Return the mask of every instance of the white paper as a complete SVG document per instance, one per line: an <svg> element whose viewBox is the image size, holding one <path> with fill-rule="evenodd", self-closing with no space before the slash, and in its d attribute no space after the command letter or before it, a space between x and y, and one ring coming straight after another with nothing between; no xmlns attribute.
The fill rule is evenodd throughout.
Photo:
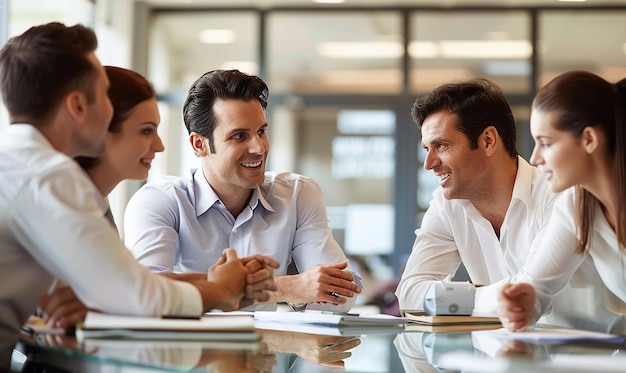
<svg viewBox="0 0 626 373"><path fill-rule="evenodd" d="M511 332L504 328L503 329L472 331L472 335L476 334L501 339L511 339L532 342L536 342L559 343L577 341L589 341L608 342L621 343L625 341L626 337L604 333L581 330L573 329L556 329L546 328L528 329L516 332Z"/></svg>

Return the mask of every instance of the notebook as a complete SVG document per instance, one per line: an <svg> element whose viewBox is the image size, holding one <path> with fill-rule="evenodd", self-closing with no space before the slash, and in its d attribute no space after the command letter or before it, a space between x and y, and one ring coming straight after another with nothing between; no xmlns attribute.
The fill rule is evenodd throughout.
<svg viewBox="0 0 626 373"><path fill-rule="evenodd" d="M221 313L211 314L206 314L199 318L194 319L182 318L178 319L174 318L145 317L113 315L94 312L88 312L85 321L77 326L76 335L79 341L91 338L117 338L140 339L189 340L218 340L251 341L258 340L261 336L254 331L253 319L252 315L229 315Z"/></svg>

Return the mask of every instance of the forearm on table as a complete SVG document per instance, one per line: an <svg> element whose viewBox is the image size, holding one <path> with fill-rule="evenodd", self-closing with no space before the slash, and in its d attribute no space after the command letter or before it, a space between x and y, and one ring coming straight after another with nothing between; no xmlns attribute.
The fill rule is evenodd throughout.
<svg viewBox="0 0 626 373"><path fill-rule="evenodd" d="M190 281L199 291L202 299L203 312L208 312L215 309L219 309L225 311L231 311L237 309L241 298L239 295L230 293L226 288L215 283L209 282L205 280L192 282Z"/></svg>
<svg viewBox="0 0 626 373"><path fill-rule="evenodd" d="M276 286L276 290L269 293L269 298L267 302L258 302L261 303L267 303L290 302L300 302L300 300L297 300L297 295L303 291L298 281L297 275L282 275L280 276L274 276L274 281Z"/></svg>
<svg viewBox="0 0 626 373"><path fill-rule="evenodd" d="M421 276L413 276L405 277L404 274L397 288L395 293L398 299L400 309L415 310L423 310L423 303L426 292L431 283L435 281L432 278L426 279Z"/></svg>
<svg viewBox="0 0 626 373"><path fill-rule="evenodd" d="M159 275L178 281L191 282L207 280L207 273L201 272L178 273L168 272L160 272Z"/></svg>
<svg viewBox="0 0 626 373"><path fill-rule="evenodd" d="M300 276L295 275L274 276L274 278L277 290L269 293L269 299L266 303L271 303L288 302L294 304L299 304L321 302L321 307L336 311L347 311L351 309L355 302L356 293L354 297L345 297L325 299L318 299L309 294L305 293L305 289L312 285L308 285L302 282ZM346 302L339 302L335 299L342 299Z"/></svg>

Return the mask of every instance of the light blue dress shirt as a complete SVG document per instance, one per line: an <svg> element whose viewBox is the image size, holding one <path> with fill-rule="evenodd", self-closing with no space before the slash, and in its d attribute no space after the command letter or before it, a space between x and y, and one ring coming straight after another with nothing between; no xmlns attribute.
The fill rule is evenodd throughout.
<svg viewBox="0 0 626 373"><path fill-rule="evenodd" d="M265 183L254 189L247 207L235 218L225 207L204 177L201 169L193 169L189 177L168 177L144 185L130 200L125 213L124 226L125 242L140 263L156 271L204 272L216 262L225 248L233 247L240 257L258 254L266 255L281 263L275 274L284 275L292 258L300 273L316 265L347 261L346 257L332 235L322 194L318 186L312 179L297 174L266 172Z"/></svg>

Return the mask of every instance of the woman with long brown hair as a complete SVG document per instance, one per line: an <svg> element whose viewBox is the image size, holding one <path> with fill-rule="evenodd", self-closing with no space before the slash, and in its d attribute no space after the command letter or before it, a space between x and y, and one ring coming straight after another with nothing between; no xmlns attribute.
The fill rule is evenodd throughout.
<svg viewBox="0 0 626 373"><path fill-rule="evenodd" d="M536 144L530 162L541 168L554 192L563 192L556 202L547 233L535 255L511 284L504 285L500 292L499 313L503 325L510 330L518 330L535 322L549 308L552 296L562 289L585 259L590 256L603 284L619 301L607 306L614 312L626 314L626 258L624 254L626 247L626 122L626 78L614 85L589 72L573 71L558 76L539 91L533 102L530 127Z"/></svg>

